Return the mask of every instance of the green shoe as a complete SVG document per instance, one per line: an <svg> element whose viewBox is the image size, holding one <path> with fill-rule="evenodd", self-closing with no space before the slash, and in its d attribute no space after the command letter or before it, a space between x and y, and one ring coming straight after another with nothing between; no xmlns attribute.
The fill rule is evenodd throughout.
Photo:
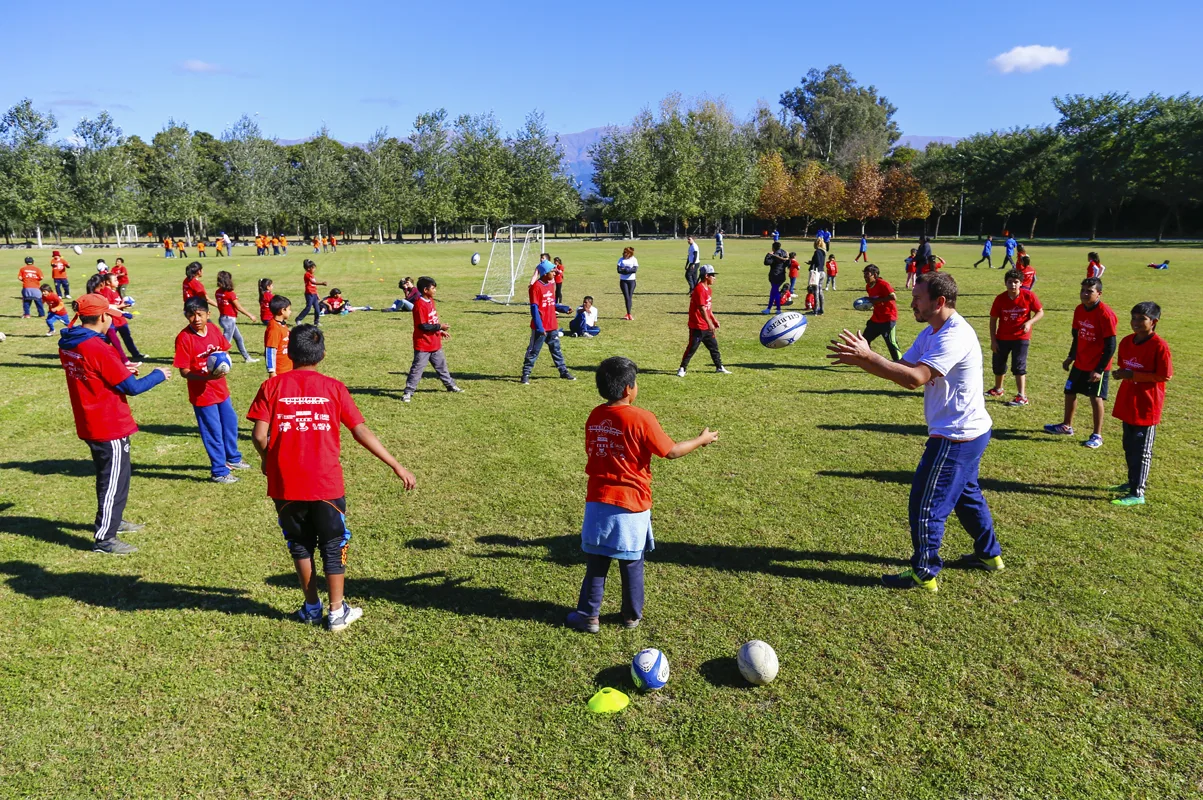
<svg viewBox="0 0 1203 800"><path fill-rule="evenodd" d="M1118 498L1111 501L1112 505L1123 506L1125 507L1132 506L1142 505L1146 503L1144 496L1129 495L1124 497Z"/></svg>
<svg viewBox="0 0 1203 800"><path fill-rule="evenodd" d="M882 576L883 585L889 588L900 589L907 589L920 588L932 593L938 592L939 588L935 578L924 580L917 577L912 569L909 568L896 575L888 574Z"/></svg>
<svg viewBox="0 0 1203 800"><path fill-rule="evenodd" d="M958 564L963 567L968 568L981 569L992 572L1001 571L1006 568L1001 556L989 557L980 556L971 553L963 556L958 560Z"/></svg>

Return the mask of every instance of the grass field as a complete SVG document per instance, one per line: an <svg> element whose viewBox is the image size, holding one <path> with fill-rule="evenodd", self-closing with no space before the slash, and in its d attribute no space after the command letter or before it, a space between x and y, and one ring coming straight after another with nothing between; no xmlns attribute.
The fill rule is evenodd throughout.
<svg viewBox="0 0 1203 800"><path fill-rule="evenodd" d="M684 242L642 242L634 322L623 322L614 265L622 243L548 243L567 263L566 302L592 294L601 310L602 336L563 343L576 383L558 381L545 351L529 387L517 383L528 330L526 309L473 302L482 271L467 264L473 244L352 247L317 257L318 275L358 304L387 305L402 274L438 278L440 316L453 327L446 357L466 394L447 395L429 373L410 406L399 401L411 355L409 314L360 313L328 320L325 371L347 383L376 434L419 479L409 494L384 466L343 436L352 545L347 591L366 618L339 636L288 622L300 596L259 474L230 487L212 484L181 378L131 401L138 423L129 518L149 525L128 538L141 552L123 560L89 552L94 499L89 452L75 437L55 343L40 320L21 320L14 276L24 251L0 253L10 289L0 316L0 427L7 441L0 471L0 690L0 797L702 797L1169 798L1203 794L1203 548L1200 544L1203 326L1202 249L1173 249L1171 272L1144 269L1167 250L1106 247L1106 299L1125 324L1135 301L1157 299L1177 367L1158 439L1147 507L1115 509L1102 487L1125 480L1118 421L1108 418L1100 451L1040 432L1061 417L1064 353L1088 246L1031 246L1047 317L1035 329L1026 410L989 402L996 432L981 469L1009 569L997 576L947 569L939 595L887 592L877 579L909 555L905 499L925 439L921 396L824 360L825 340L867 318L850 307L862 291L851 242L835 242L841 284L798 345L772 352L757 343L766 286L762 242L730 241L714 290L723 357L735 374L715 376L702 349L685 380L674 375L685 341ZM676 439L716 427L720 443L683 459L654 464L656 550L649 558L646 621L636 632L619 631L616 575L598 637L561 628L584 572L578 536L584 496L583 420L598 400L590 370L612 354L630 355L641 367L639 399ZM181 262L141 249L125 253L140 314L132 325L140 345L163 364L180 327ZM663 648L673 666L670 685L615 716L592 716L584 703L601 684L629 690L628 660L645 645ZM286 257L207 259L204 282L213 292L217 269L230 267L248 309L259 276L299 302L303 247ZM1002 272L970 269L976 245L937 246L962 288L960 307L987 344L989 301L1002 287ZM734 669L736 648L751 637L769 641L780 655L781 675L770 687L748 689ZM265 372L236 360L229 384L243 416ZM871 254L898 287L907 243L872 243ZM969 539L951 520L945 556L964 553ZM73 259L73 284L79 294L94 253ZM906 347L920 329L903 308L898 337ZM261 328L241 324L260 356Z"/></svg>

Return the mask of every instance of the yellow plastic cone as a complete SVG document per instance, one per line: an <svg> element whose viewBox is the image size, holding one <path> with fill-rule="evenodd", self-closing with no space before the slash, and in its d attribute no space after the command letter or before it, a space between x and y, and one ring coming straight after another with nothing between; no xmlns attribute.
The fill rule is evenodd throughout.
<svg viewBox="0 0 1203 800"><path fill-rule="evenodd" d="M616 689L605 687L596 693L588 702L589 709L595 713L616 713L626 708L630 701L627 695Z"/></svg>

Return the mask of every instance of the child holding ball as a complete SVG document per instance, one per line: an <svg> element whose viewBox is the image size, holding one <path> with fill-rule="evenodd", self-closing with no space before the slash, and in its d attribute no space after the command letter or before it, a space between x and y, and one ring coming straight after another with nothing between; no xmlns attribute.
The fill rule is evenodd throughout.
<svg viewBox="0 0 1203 800"><path fill-rule="evenodd" d="M581 532L582 549L586 555L586 569L576 610L567 614L566 625L580 632L599 633L599 617L607 574L612 560L619 562L622 591L622 626L627 629L638 627L643 615L644 589L644 552L654 549L651 521L651 456L676 459L717 441L718 433L705 429L695 438L677 444L662 429L655 415L634 405L638 392L636 363L624 357L615 356L602 361L596 373L597 390L607 402L596 407L589 416L585 428L588 479L585 512Z"/></svg>

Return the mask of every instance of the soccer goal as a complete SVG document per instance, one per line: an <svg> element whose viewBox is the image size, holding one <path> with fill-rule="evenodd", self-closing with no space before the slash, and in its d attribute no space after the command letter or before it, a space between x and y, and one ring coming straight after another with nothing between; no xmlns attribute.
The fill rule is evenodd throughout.
<svg viewBox="0 0 1203 800"><path fill-rule="evenodd" d="M489 230L488 225L470 225L469 232L469 236L473 241L488 240L489 238Z"/></svg>
<svg viewBox="0 0 1203 800"><path fill-rule="evenodd" d="M491 301L506 304L510 303L515 293L515 287L532 274L545 247L543 225L511 225L498 228L493 235L491 248L480 292L475 299Z"/></svg>

